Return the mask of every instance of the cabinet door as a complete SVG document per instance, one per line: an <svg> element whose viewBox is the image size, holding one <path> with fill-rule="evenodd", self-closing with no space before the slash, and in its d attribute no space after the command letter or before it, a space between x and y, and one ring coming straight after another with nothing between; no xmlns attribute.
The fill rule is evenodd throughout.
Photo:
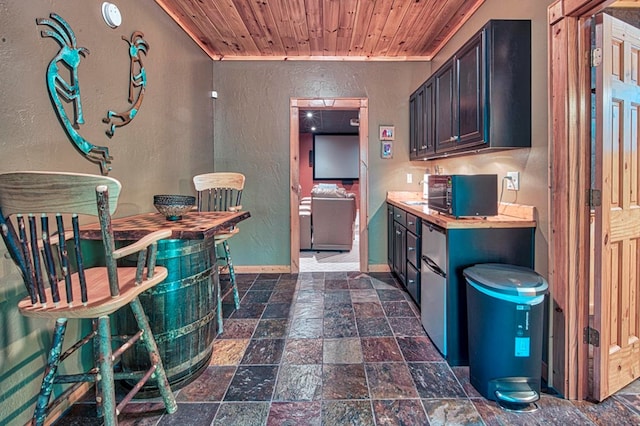
<svg viewBox="0 0 640 426"><path fill-rule="evenodd" d="M407 271L406 278L407 276L406 287L408 292L411 296L417 305L420 306L421 302L420 274L418 269L416 269L411 263L407 263Z"/></svg>
<svg viewBox="0 0 640 426"><path fill-rule="evenodd" d="M394 222L394 271L403 285L406 285L406 230L404 226L397 222Z"/></svg>
<svg viewBox="0 0 640 426"><path fill-rule="evenodd" d="M415 268L419 268L420 264L420 238L411 232L406 232L406 239L407 243L406 248L407 252L406 253L407 260L411 265L412 263Z"/></svg>
<svg viewBox="0 0 640 426"><path fill-rule="evenodd" d="M418 158L424 158L435 152L435 146L434 139L435 135L434 120L434 80L430 79L424 85L424 92L422 109L423 121L423 130L421 142L421 145L418 149Z"/></svg>
<svg viewBox="0 0 640 426"><path fill-rule="evenodd" d="M456 84L457 101L455 106L458 110L457 136L456 148L485 143L485 113L484 106L486 95L484 88L484 83L486 78L483 57L483 36L484 32L480 32L465 45L455 56Z"/></svg>
<svg viewBox="0 0 640 426"><path fill-rule="evenodd" d="M454 92L454 62L450 61L437 72L434 78L435 86L435 134L436 152L440 152L449 150L455 147L457 134L454 130L454 125L456 122L454 103L455 99Z"/></svg>
<svg viewBox="0 0 640 426"><path fill-rule="evenodd" d="M393 206L387 205L388 216L387 219L387 259L389 267L393 270L394 258L394 213Z"/></svg>
<svg viewBox="0 0 640 426"><path fill-rule="evenodd" d="M416 143L417 133L417 94L415 93L410 96L409 101L409 129L410 133L409 142L409 151L410 159L414 159L417 155L417 141Z"/></svg>

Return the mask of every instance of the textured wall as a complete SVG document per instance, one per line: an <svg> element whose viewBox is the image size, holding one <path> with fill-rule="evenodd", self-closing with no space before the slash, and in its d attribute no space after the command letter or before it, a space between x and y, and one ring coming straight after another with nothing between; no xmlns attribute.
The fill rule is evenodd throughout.
<svg viewBox="0 0 640 426"><path fill-rule="evenodd" d="M246 174L247 180L243 203L251 212L252 218L241 225L242 232L234 240L234 262L239 265L290 265L289 172L289 102L291 97L364 97L369 99L369 264L386 264L386 222L385 197L388 190L419 189L416 183L412 186L406 184L406 171L423 169L410 165L408 155L408 97L430 71L429 63L420 62L397 63L331 62L251 62L221 61L214 64L214 82L219 95L214 108L215 126L215 171L239 171ZM377 137L380 124L397 126L394 159L384 160L380 159L380 143Z"/></svg>
<svg viewBox="0 0 640 426"><path fill-rule="evenodd" d="M25 169L31 170L71 171L100 174L99 167L85 159L71 144L56 117L46 90L45 75L48 64L60 48L53 38L42 38L35 21L54 12L62 16L74 30L79 45L91 51L80 63L79 74L85 121L79 132L95 145L108 145L114 158L112 175L123 183L121 202L116 214L121 216L153 210L152 195L158 193L192 193L191 175L211 171L213 166L213 107L207 92L212 90L212 62L152 0L117 2L124 19L118 30L107 27L101 16L101 1L72 0L55 2L44 0L0 0L0 129L0 172ZM21 317L14 306L25 294L21 280L11 261L5 258L5 246L0 242L0 386L0 424L24 424L30 415L30 408L38 391L45 357L41 350L50 340L51 324L45 321L32 321ZM129 37L134 30L141 30L151 49L143 59L148 77L147 91L138 115L131 123L118 129L111 140L105 136L106 125L100 121L108 109L123 110L127 108L129 69L128 45L120 36Z"/></svg>
<svg viewBox="0 0 640 426"><path fill-rule="evenodd" d="M487 0L431 63L434 73L452 54L490 19L530 19L532 23L532 142L531 148L430 161L425 164L433 169L436 164L444 168L444 173L497 173L500 180L509 171L520 171L520 191L515 192L504 190L502 201L535 206L537 223L535 261L537 271L546 277L548 266L548 235L549 223L548 200L548 170L547 61L547 7L553 0L514 2L506 2L499 0Z"/></svg>
<svg viewBox="0 0 640 426"><path fill-rule="evenodd" d="M521 171L521 190L517 193L505 192L502 200L536 206L538 226L536 237L536 271L547 274L548 229L547 160L547 38L546 9L551 0L506 3L498 0L488 0L431 63L255 62L217 62L214 66L214 83L220 95L215 106L215 170L239 170L248 175L245 206L251 210L253 218L242 225L243 231L234 242L234 261L240 265L289 265L289 98L294 97L367 97L369 101L369 265L386 264L386 228L384 202L386 192L392 190L423 191L420 182L426 167L443 166L446 173L498 173L500 178L508 171ZM417 87L483 25L491 18L532 19L532 96L533 148L425 162L410 162L408 156L408 97ZM393 160L380 160L379 124L396 125ZM412 174L413 184L406 184L406 174Z"/></svg>

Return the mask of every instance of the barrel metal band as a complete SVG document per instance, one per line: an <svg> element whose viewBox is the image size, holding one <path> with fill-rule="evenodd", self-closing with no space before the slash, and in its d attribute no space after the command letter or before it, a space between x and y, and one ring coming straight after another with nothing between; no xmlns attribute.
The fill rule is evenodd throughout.
<svg viewBox="0 0 640 426"><path fill-rule="evenodd" d="M187 335L196 330L200 328L210 322L216 315L216 310L211 310L208 314L196 321L179 328L169 331L165 333L155 334L154 336L157 343L163 343L170 340L174 340L185 335Z"/></svg>

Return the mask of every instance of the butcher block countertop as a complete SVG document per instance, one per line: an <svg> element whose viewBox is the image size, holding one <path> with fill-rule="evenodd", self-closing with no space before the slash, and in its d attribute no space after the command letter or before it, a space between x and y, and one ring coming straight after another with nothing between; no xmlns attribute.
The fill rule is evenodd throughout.
<svg viewBox="0 0 640 426"><path fill-rule="evenodd" d="M422 193L401 191L388 191L386 200L388 203L398 207L426 221L446 229L502 228L527 228L536 226L536 222L534 218L534 207L522 205L503 203L499 205L497 216L493 216L473 218L461 218L457 219L451 216L429 209L425 201L422 197ZM413 205L405 203L417 202L425 202L425 205Z"/></svg>

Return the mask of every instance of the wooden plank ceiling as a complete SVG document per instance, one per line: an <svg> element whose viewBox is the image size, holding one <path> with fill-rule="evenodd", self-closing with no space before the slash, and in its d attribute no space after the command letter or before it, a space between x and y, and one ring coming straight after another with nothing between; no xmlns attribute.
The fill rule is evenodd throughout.
<svg viewBox="0 0 640 426"><path fill-rule="evenodd" d="M227 60L431 60L442 47L482 4L485 0L155 0L213 60Z"/></svg>

